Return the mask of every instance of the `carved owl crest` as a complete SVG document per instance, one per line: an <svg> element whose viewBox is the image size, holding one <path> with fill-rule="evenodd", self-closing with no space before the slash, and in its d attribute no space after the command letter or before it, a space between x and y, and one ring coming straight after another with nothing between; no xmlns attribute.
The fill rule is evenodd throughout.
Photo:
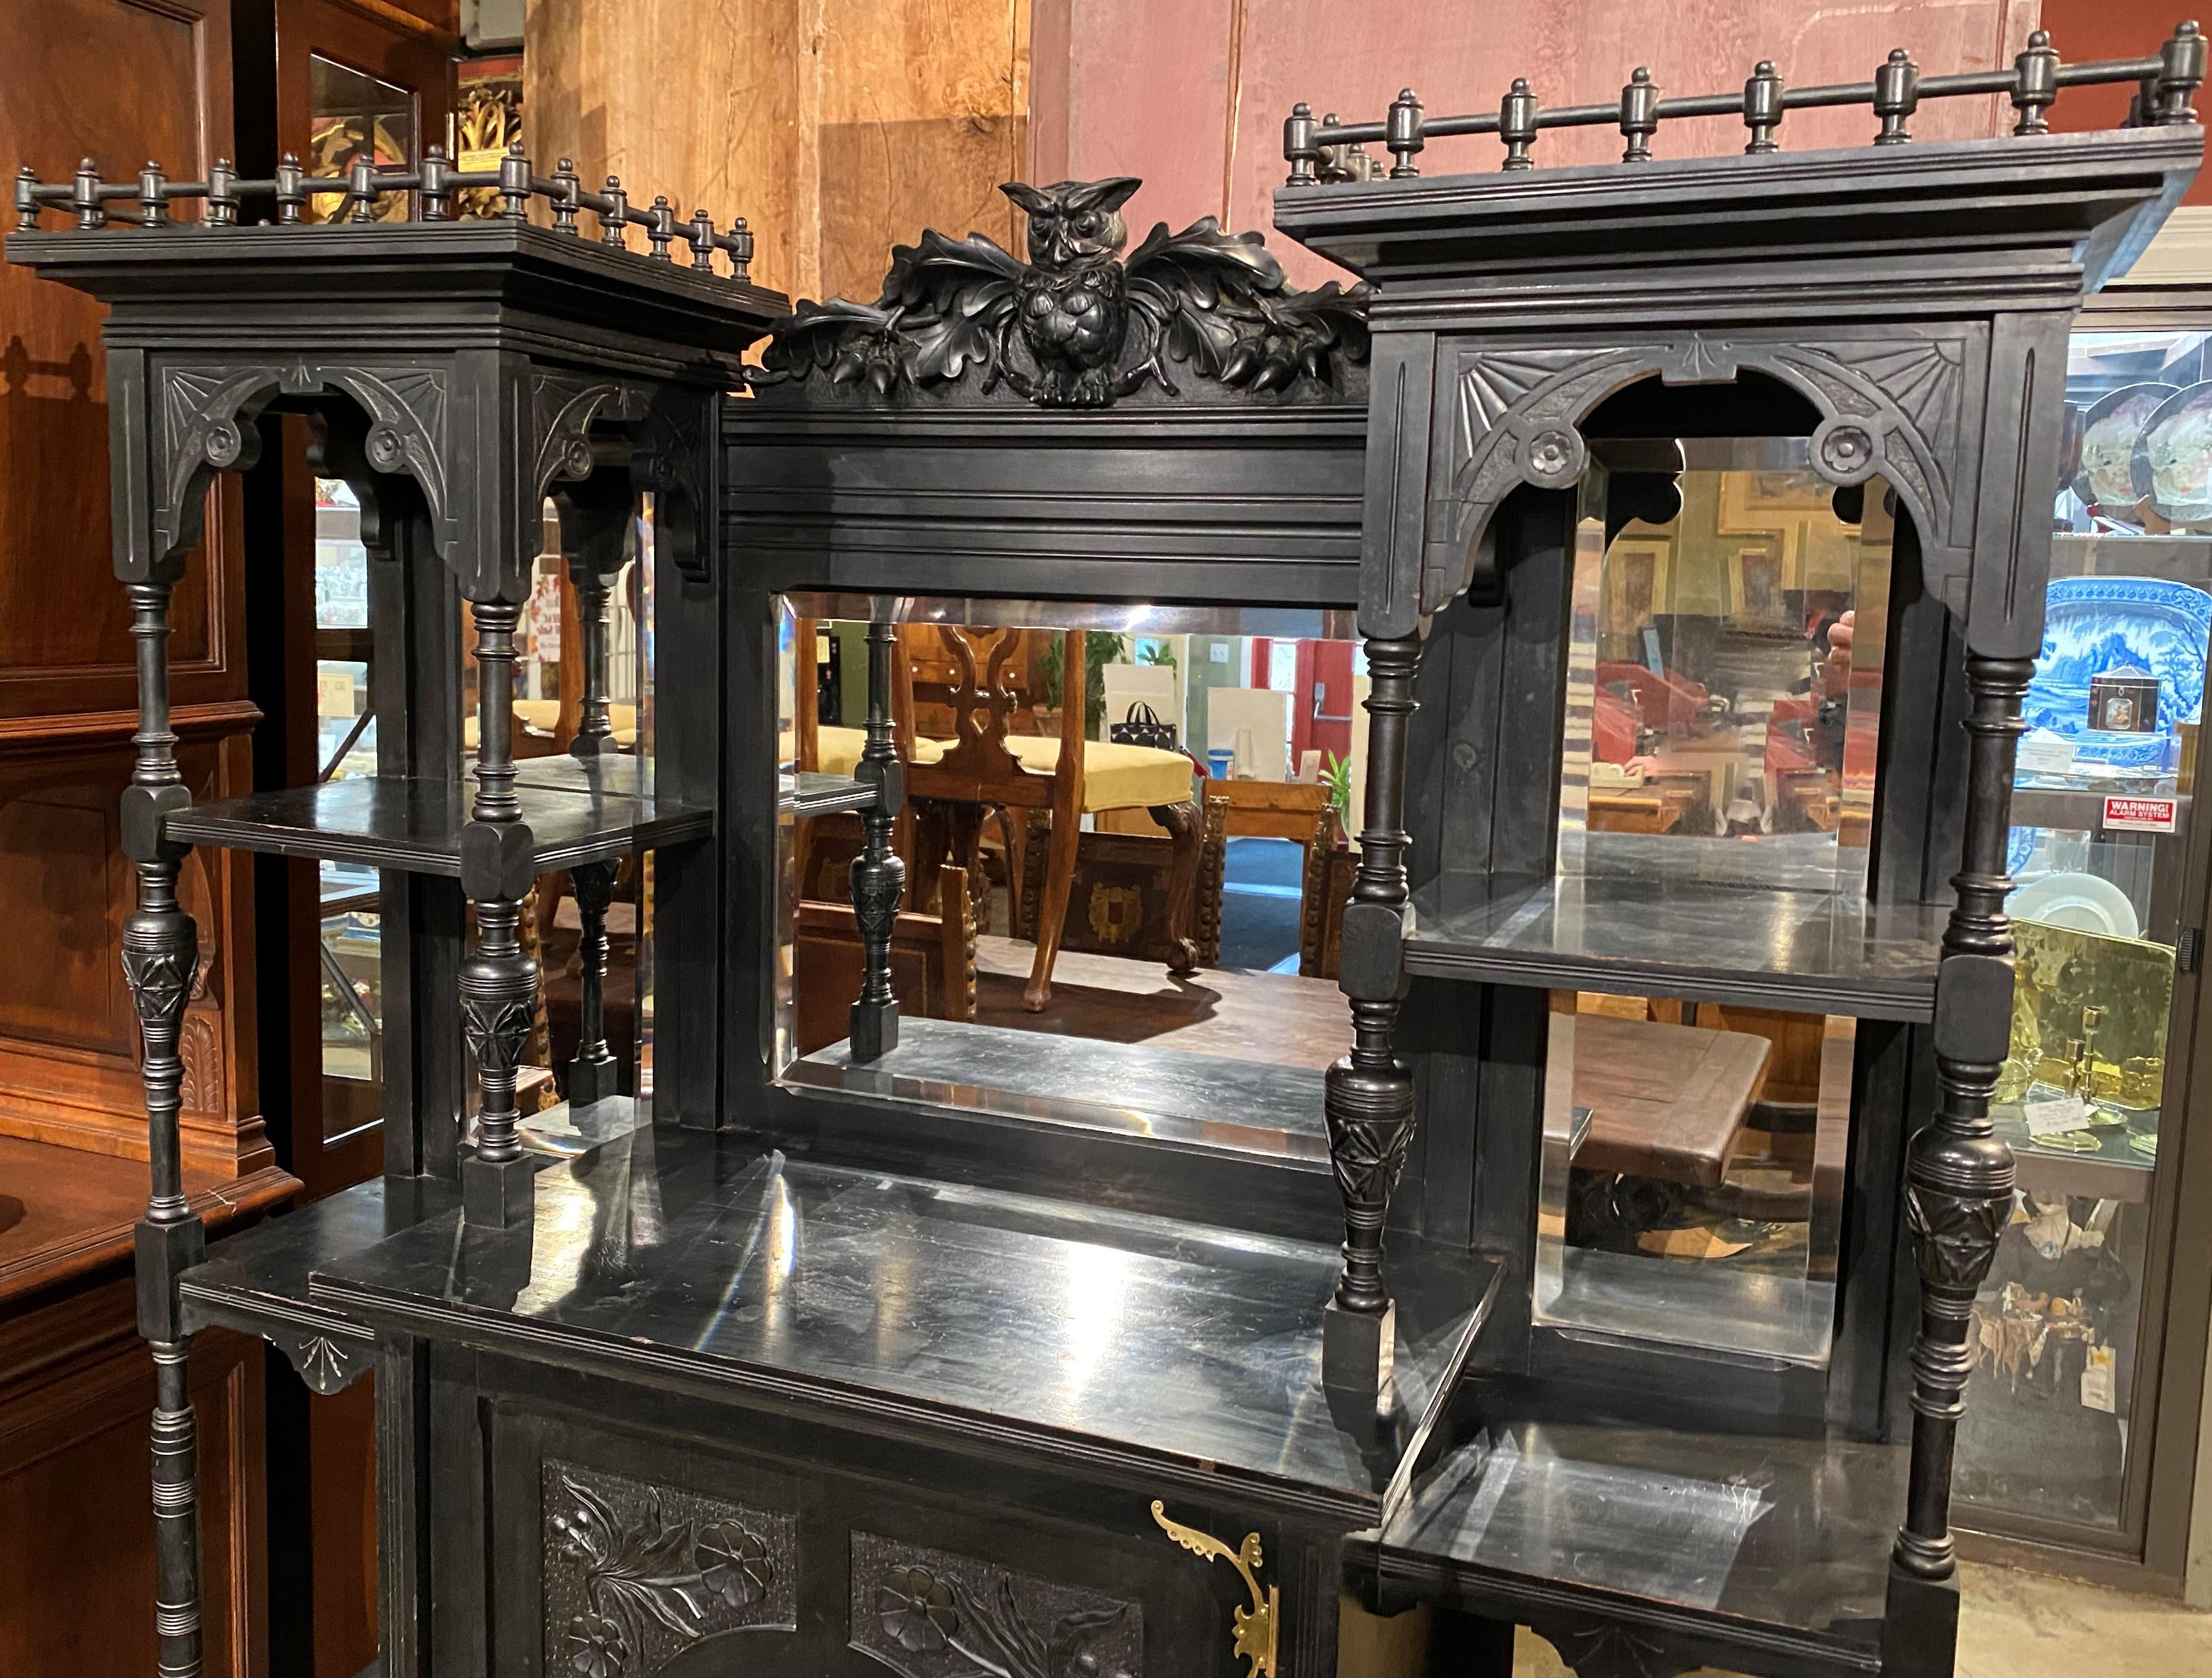
<svg viewBox="0 0 2212 1678"><path fill-rule="evenodd" d="M957 241L930 229L915 246L896 247L883 294L875 304L802 302L775 333L752 383L762 387L823 375L831 386L853 386L880 397L958 384L971 366L983 368L982 393L1003 385L1040 406L1103 407L1154 382L1170 397L1179 394L1171 368L1183 367L1229 387L1255 392L1285 392L1301 381L1333 386L1340 363L1365 362L1367 288L1293 289L1257 234L1226 234L1210 216L1175 234L1162 222L1123 260L1128 232L1120 210L1142 184L1133 177L1001 189L1027 216L1026 262L980 232Z"/></svg>

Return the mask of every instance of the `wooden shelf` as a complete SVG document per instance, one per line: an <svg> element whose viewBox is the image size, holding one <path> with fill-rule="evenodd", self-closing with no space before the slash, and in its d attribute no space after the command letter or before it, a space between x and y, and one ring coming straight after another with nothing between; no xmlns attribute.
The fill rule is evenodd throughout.
<svg viewBox="0 0 2212 1678"><path fill-rule="evenodd" d="M179 842L283 855L344 861L432 876L459 877L462 840L474 793L472 782L363 777L195 805L167 818L164 833ZM566 757L530 760L517 782L521 821L531 831L532 868L542 873L707 836L712 832L713 813L624 788L620 775L606 775Z"/></svg>

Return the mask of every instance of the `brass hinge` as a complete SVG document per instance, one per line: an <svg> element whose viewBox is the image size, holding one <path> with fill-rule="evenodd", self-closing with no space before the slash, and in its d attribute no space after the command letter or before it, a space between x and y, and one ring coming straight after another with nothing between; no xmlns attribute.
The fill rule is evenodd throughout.
<svg viewBox="0 0 2212 1678"><path fill-rule="evenodd" d="M1244 1678L1274 1678L1277 1672L1279 1607L1278 1589L1272 1584L1263 1588L1257 1575L1262 1565L1261 1538L1256 1532L1248 1534L1238 1548L1233 1549L1218 1539L1171 1520L1165 1514L1161 1499L1152 1503L1153 1518L1175 1542L1209 1560L1218 1558L1228 1560L1243 1579L1252 1597L1251 1606L1233 1610L1232 1656L1242 1656L1250 1663Z"/></svg>

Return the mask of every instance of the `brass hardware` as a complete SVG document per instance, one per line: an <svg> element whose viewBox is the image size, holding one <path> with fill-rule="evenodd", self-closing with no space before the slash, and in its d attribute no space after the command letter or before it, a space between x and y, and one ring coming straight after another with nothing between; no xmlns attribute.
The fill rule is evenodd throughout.
<svg viewBox="0 0 2212 1678"><path fill-rule="evenodd" d="M1276 1678L1279 1614L1278 1587L1271 1584L1262 1588L1257 1575L1262 1563L1261 1539L1256 1532L1248 1534L1238 1548L1233 1550L1220 1540L1171 1520L1165 1515L1162 1500L1155 1499L1152 1505L1152 1517L1170 1538L1185 1548L1209 1560L1217 1558L1227 1559L1240 1575L1252 1596L1252 1606L1233 1610L1233 1655L1244 1657L1250 1663L1243 1678Z"/></svg>

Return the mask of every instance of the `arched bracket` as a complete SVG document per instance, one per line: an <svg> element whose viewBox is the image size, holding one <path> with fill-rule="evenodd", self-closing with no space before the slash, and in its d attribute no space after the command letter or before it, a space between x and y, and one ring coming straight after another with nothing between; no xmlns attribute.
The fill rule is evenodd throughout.
<svg viewBox="0 0 2212 1678"><path fill-rule="evenodd" d="M1495 561L1486 529L1498 505L1520 483L1563 489L1579 481L1589 457L1579 425L1603 400L1637 381L1655 376L1669 385L1729 383L1747 369L1767 375L1809 399L1822 415L1811 436L1813 465L1826 480L1840 486L1863 483L1878 473L1891 482L1922 533L1923 562L1932 577L1966 570L1975 414L1980 401L1966 374L1984 353L1973 326L1940 330L1903 327L1814 344L1771 333L1723 337L1703 332L1572 346L1463 344L1437 368L1443 492L1431 502L1420 563L1419 612L1431 614L1471 587L1484 587ZM1968 486L1968 505L1958 504L1960 486Z"/></svg>
<svg viewBox="0 0 2212 1678"><path fill-rule="evenodd" d="M126 581L143 580L202 540L207 490L216 472L248 470L258 454L258 416L274 404L309 407L336 392L350 398L366 419L358 446L364 465L379 474L409 477L418 485L442 550L452 552L456 538L447 479L448 386L444 368L416 365L367 366L296 360L289 362L220 363L162 361L155 370L143 435L120 437L123 471L137 468L147 497L142 525L118 490L118 528L124 537L117 571Z"/></svg>
<svg viewBox="0 0 2212 1678"><path fill-rule="evenodd" d="M661 390L634 429L633 477L639 489L654 495L656 536L686 581L703 587L713 581L714 465L711 453L716 435L714 393L708 390L668 386Z"/></svg>

